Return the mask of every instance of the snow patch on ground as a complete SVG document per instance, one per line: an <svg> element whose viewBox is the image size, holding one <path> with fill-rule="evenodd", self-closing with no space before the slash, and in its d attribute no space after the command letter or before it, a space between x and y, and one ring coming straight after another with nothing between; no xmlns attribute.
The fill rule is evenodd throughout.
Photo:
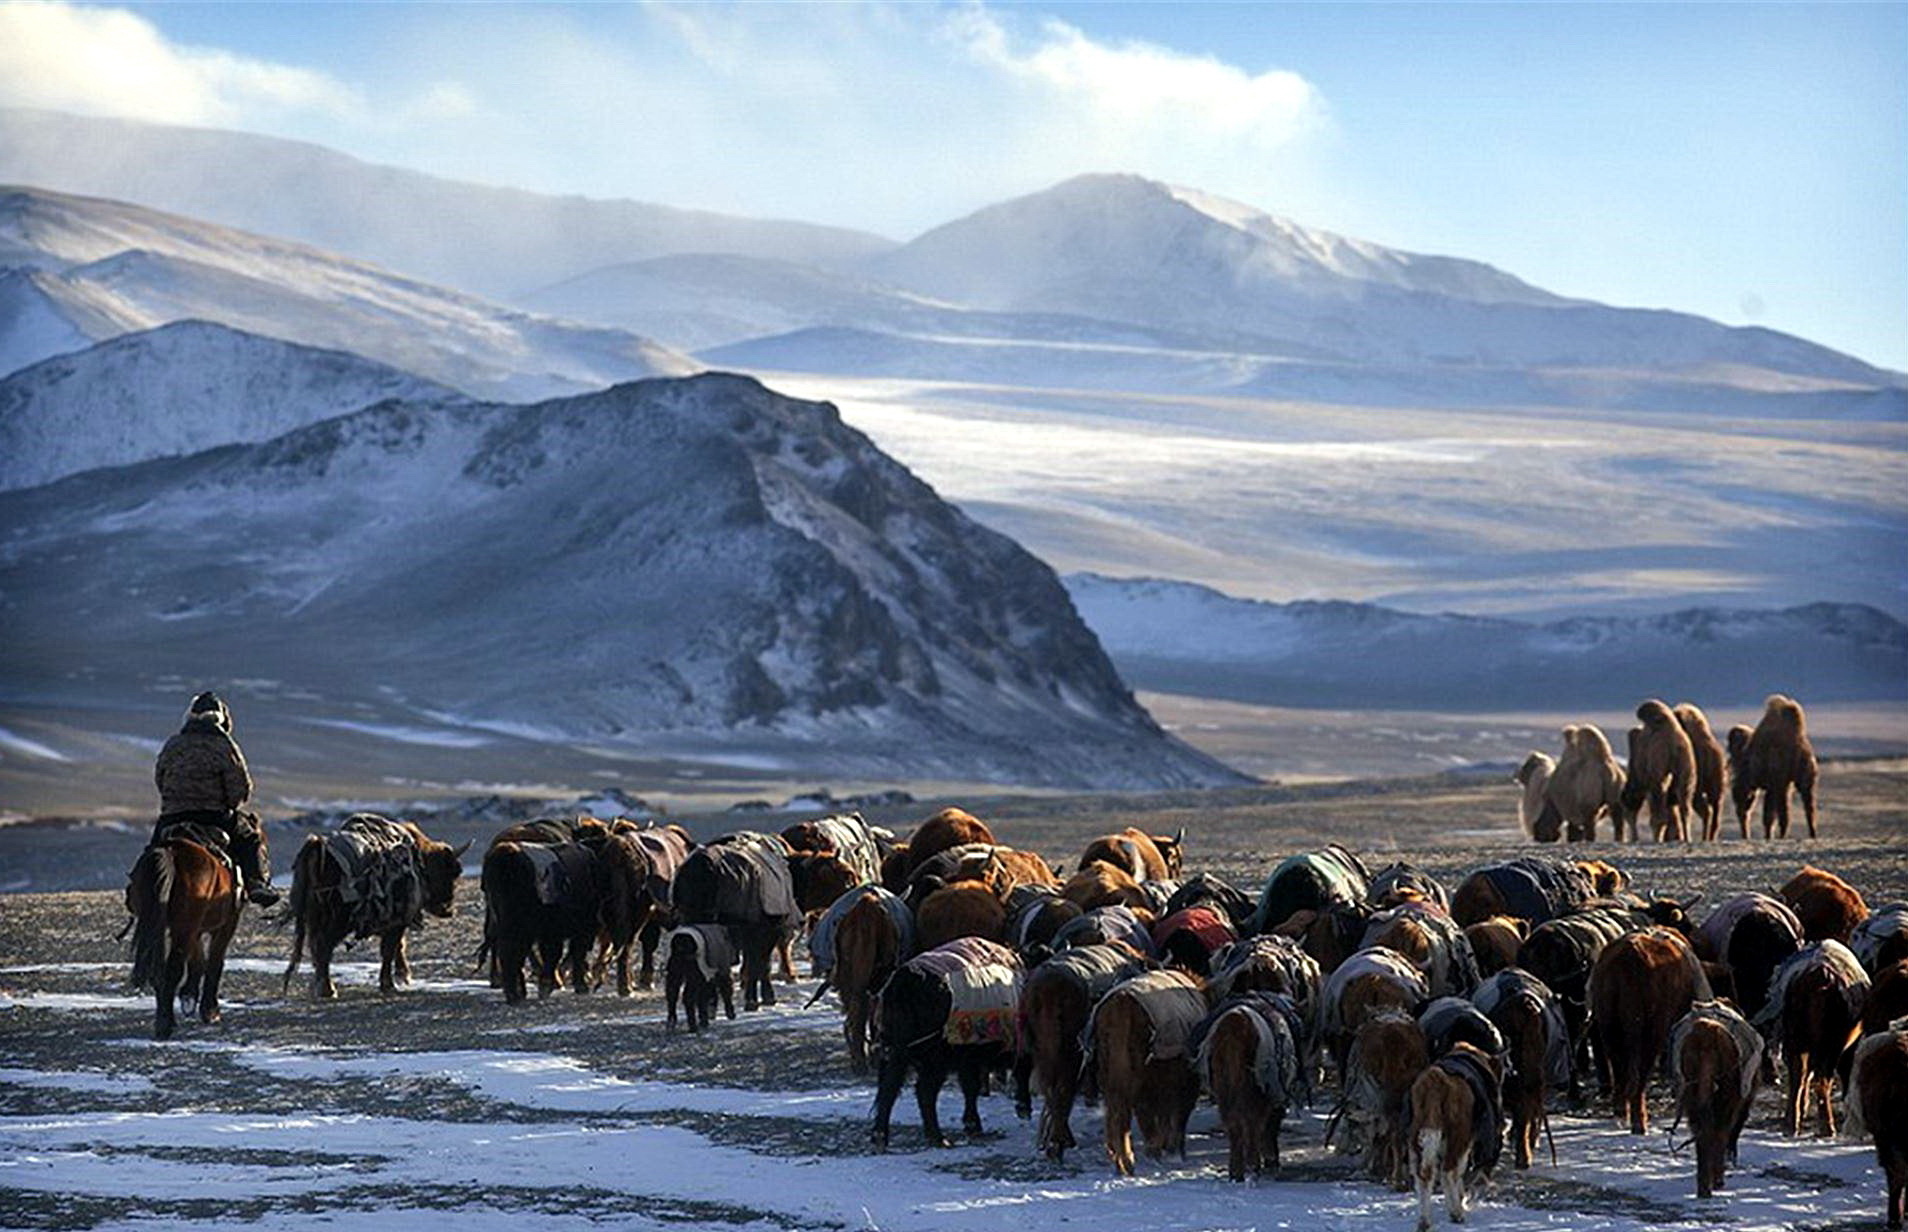
<svg viewBox="0 0 1908 1232"><path fill-rule="evenodd" d="M71 759L55 750L0 726L0 755L7 753L30 758L60 762L67 762Z"/></svg>
<svg viewBox="0 0 1908 1232"><path fill-rule="evenodd" d="M1098 1112L1076 1111L1079 1169L1019 1168L1034 1156L1031 1125L1014 1120L1004 1091L982 1101L988 1137L947 1151L920 1151L911 1097L897 1104L894 1155L793 1145L770 1125L797 1121L831 1143L862 1139L870 1090L754 1090L614 1075L559 1052L480 1049L403 1054L126 1039L129 1048L218 1054L270 1080L320 1081L330 1091L419 1079L449 1082L512 1114L457 1121L333 1112L235 1113L204 1105L181 1109L27 1113L0 1118L0 1185L22 1202L119 1202L131 1194L156 1206L135 1224L143 1232L205 1223L163 1204L206 1201L248 1205L263 1227L403 1227L445 1207L480 1202L472 1227L582 1228L578 1212L625 1227L677 1226L882 1228L891 1232L1040 1227L1075 1221L1090 1227L1162 1229L1410 1227L1415 1199L1353 1179L1264 1181L1239 1187L1222 1180L1225 1146L1209 1106L1195 1113L1188 1161L1144 1161L1135 1179L1108 1177L1097 1153ZM1555 1117L1558 1162L1515 1176L1507 1167L1473 1212L1474 1225L1493 1232L1567 1228L1609 1232L1727 1227L1745 1232L1866 1222L1881 1199L1870 1149L1850 1143L1782 1140L1752 1129L1721 1199L1694 1200L1691 1156L1660 1133L1636 1138L1598 1119ZM151 1086L139 1076L0 1069L0 1087L150 1098ZM757 1030L836 1031L834 1010L789 1005L717 1024L711 1042ZM1288 1118L1287 1164L1304 1173L1318 1165L1326 1111L1321 1105ZM719 1118L720 1140L701 1130L706 1117ZM943 1111L957 1116L953 1091L943 1092ZM761 1136L736 1129L759 1119Z"/></svg>

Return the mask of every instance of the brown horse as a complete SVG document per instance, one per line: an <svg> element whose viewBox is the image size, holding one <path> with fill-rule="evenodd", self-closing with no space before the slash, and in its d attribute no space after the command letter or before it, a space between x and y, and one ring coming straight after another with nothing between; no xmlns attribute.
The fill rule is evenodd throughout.
<svg viewBox="0 0 1908 1232"><path fill-rule="evenodd" d="M183 837L169 837L146 848L132 870L126 892L126 905L133 918L131 985L136 989L150 988L155 994L154 1038L170 1039L176 1030L175 1000L196 994L199 1018L207 1025L219 1022L218 992L227 948L236 929L240 908L234 869L206 846Z"/></svg>

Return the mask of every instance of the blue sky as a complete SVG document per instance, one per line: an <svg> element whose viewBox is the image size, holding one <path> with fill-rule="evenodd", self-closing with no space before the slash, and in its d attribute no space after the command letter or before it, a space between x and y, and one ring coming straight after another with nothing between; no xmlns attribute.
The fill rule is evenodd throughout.
<svg viewBox="0 0 1908 1232"><path fill-rule="evenodd" d="M1309 224L1400 247L1483 259L1556 292L1781 328L1908 371L1908 4L1556 4L500 5L312 4L0 5L0 101L300 136L367 158L495 183L836 223L904 238L973 208L1090 170L1133 171L1223 194Z"/></svg>

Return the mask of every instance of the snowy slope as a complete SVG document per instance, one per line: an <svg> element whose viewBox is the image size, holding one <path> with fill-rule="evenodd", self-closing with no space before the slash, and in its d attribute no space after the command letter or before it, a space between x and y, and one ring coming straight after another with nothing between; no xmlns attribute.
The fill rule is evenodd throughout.
<svg viewBox="0 0 1908 1232"><path fill-rule="evenodd" d="M1720 417L1807 418L1908 422L1908 387L1868 386L1752 371L1711 370L1687 373L1322 361L1213 347L1162 345L1156 340L1043 339L1020 336L928 336L848 327L816 326L700 350L696 357L717 368L756 373L805 373L1057 389L1262 397L1346 406L1506 408L1559 407L1698 413ZM972 317L998 319L1008 314L974 313Z"/></svg>
<svg viewBox="0 0 1908 1232"><path fill-rule="evenodd" d="M1871 384L1897 380L1838 352L1764 329L1733 329L1687 314L1619 309L1560 299L1479 263L1404 253L1298 226L1240 205L1132 176L1094 175L988 208L938 228L867 263L871 275L908 290L994 310L1080 313L1195 332L1205 328L1247 332L1328 350L1344 359L1411 363L1623 367L1734 363L1796 374Z"/></svg>
<svg viewBox="0 0 1908 1232"><path fill-rule="evenodd" d="M796 263L728 254L690 254L608 266L518 298L529 309L619 327L696 350L816 329L853 330L930 345L938 337L990 342L1004 346L1084 344L1142 349L1208 349L1221 344L1262 354L1280 349L1267 340L1238 335L1189 334L1081 315L995 312L978 310L890 288L850 274Z"/></svg>
<svg viewBox="0 0 1908 1232"><path fill-rule="evenodd" d="M0 591L11 600L0 677L27 694L76 688L65 674L83 663L100 688L136 692L154 678L207 670L401 708L398 720L634 744L651 756L749 750L780 765L920 777L1117 787L1232 782L1231 772L1164 735L1128 693L1050 570L1010 541L971 522L840 420L831 406L791 401L741 377L654 381L527 407L388 403L256 444L87 474L0 497Z"/></svg>
<svg viewBox="0 0 1908 1232"><path fill-rule="evenodd" d="M607 265L678 253L733 253L828 265L880 252L893 242L860 232L809 224L734 217L624 200L593 200L448 180L396 167L372 165L319 146L265 136L19 109L0 109L0 182L31 183L69 192L114 198L311 244L507 303L520 293Z"/></svg>
<svg viewBox="0 0 1908 1232"><path fill-rule="evenodd" d="M74 328L92 340L184 319L211 320L245 331L357 354L475 395L528 398L597 387L640 376L680 374L696 368L685 356L632 334L523 314L309 247L134 206L28 188L0 189L0 265L37 271L31 286ZM28 363L48 356L28 353Z"/></svg>
<svg viewBox="0 0 1908 1232"><path fill-rule="evenodd" d="M1282 706L1456 710L1623 707L1650 695L1694 699L1705 705L1749 705L1775 690L1822 702L1908 699L1908 626L1869 606L1825 603L1772 611L1695 608L1653 617L1580 619L1542 624L1458 615L1416 615L1368 604L1333 602L1269 603L1239 599L1190 583L1073 574L1064 579L1077 607L1128 680L1141 688Z"/></svg>
<svg viewBox="0 0 1908 1232"><path fill-rule="evenodd" d="M452 390L349 354L297 346L199 321L183 321L145 332L122 335L77 353L47 359L0 381L0 489L28 487L80 471L194 452L224 444L264 440L300 426L388 399L442 399L455 397Z"/></svg>

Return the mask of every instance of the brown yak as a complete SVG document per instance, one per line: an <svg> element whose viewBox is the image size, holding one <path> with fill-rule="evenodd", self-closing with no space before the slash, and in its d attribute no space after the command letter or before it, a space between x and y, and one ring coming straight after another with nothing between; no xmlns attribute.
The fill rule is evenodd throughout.
<svg viewBox="0 0 1908 1232"><path fill-rule="evenodd" d="M1496 1103L1502 1078L1499 1060L1462 1041L1418 1076L1411 1087L1409 1148L1418 1202L1418 1232L1429 1230L1433 1182L1441 1181L1451 1221L1464 1223L1467 1213L1466 1185L1475 1177L1488 1177L1500 1153L1502 1126Z"/></svg>
<svg viewBox="0 0 1908 1232"><path fill-rule="evenodd" d="M1778 891L1778 895L1795 913L1803 929L1803 938L1808 941L1831 939L1847 944L1856 928L1867 918L1868 910L1862 895L1849 883L1828 871L1806 865Z"/></svg>
<svg viewBox="0 0 1908 1232"><path fill-rule="evenodd" d="M1570 1040L1561 1002L1555 993L1532 973L1513 966L1491 977L1473 994L1473 1002L1497 1028L1507 1044L1509 1068L1504 1077L1503 1096L1510 1117L1515 1169L1526 1169L1531 1166L1539 1132L1544 1127L1547 1090L1568 1084Z"/></svg>
<svg viewBox="0 0 1908 1232"><path fill-rule="evenodd" d="M1905 1198L1908 1194L1908 1023L1901 1023L1865 1038L1857 1048L1853 1065L1850 1104L1850 1129L1857 1133L1864 1129L1873 1135L1877 1162L1887 1180L1886 1225L1892 1231L1903 1227Z"/></svg>
<svg viewBox="0 0 1908 1232"><path fill-rule="evenodd" d="M1181 847L1184 835L1183 828L1173 836L1150 835L1131 826L1117 833L1098 837L1088 844L1076 867L1082 871L1097 861L1125 870L1135 881L1162 880L1179 877L1181 869Z"/></svg>
<svg viewBox="0 0 1908 1232"><path fill-rule="evenodd" d="M1724 1164L1736 1154L1737 1142L1750 1111L1761 1069L1764 1042L1754 1028L1724 1001L1701 1001L1671 1030L1669 1059L1680 1115L1688 1124L1696 1148L1697 1196L1705 1199L1724 1186Z"/></svg>
<svg viewBox="0 0 1908 1232"><path fill-rule="evenodd" d="M1801 797L1810 838L1817 837L1816 786L1819 766L1806 730L1806 719L1801 706L1791 698L1776 693L1766 700L1764 714L1754 730L1738 725L1728 733L1729 770L1734 804L1742 832L1747 836L1748 816L1759 793L1763 796L1763 827L1765 840L1773 831L1786 838L1789 821L1789 795L1791 788Z"/></svg>
<svg viewBox="0 0 1908 1232"><path fill-rule="evenodd" d="M920 950L927 951L962 937L978 937L995 942L1002 941L1005 924L1005 909L1000 899L985 885L975 882L958 882L935 891L922 901L916 913Z"/></svg>
<svg viewBox="0 0 1908 1232"><path fill-rule="evenodd" d="M897 923L897 913L883 906L879 891L866 887L840 920L833 937L833 965L823 978L838 994L844 1013L843 1031L849 1051L851 1070L857 1074L867 1073L873 994L911 953Z"/></svg>
<svg viewBox="0 0 1908 1232"><path fill-rule="evenodd" d="M1147 912L1150 922L1153 900L1127 872L1098 861L1089 867L1074 874L1062 887L1062 896L1088 911L1101 906L1120 905Z"/></svg>
<svg viewBox="0 0 1908 1232"><path fill-rule="evenodd" d="M1690 742L1695 760L1695 784L1692 802L1693 811L1702 822L1704 841L1719 841L1723 805L1727 794L1727 761L1725 749L1717 739L1704 712L1691 702L1676 705L1673 714Z"/></svg>
<svg viewBox="0 0 1908 1232"><path fill-rule="evenodd" d="M1878 969L1872 977L1868 999L1862 1018L1861 1033L1867 1035L1884 1030L1894 1021L1908 1016L1908 957Z"/></svg>
<svg viewBox="0 0 1908 1232"><path fill-rule="evenodd" d="M1683 935L1659 926L1617 936L1603 947L1588 978L1588 996L1591 1032L1596 1044L1598 1067L1607 1073L1618 1120L1626 1120L1633 1135L1647 1133L1649 1117L1644 1093L1674 1023L1686 1013L1694 1001L1711 999L1712 994L1699 959Z"/></svg>
<svg viewBox="0 0 1908 1232"><path fill-rule="evenodd" d="M629 996L633 991L631 956L638 942L667 909L666 889L658 893L659 882L649 856L649 849L630 830L609 833L597 846L604 882L596 962L596 982L600 984L612 956L616 962L618 995ZM645 947L645 957L653 962L654 947Z"/></svg>
<svg viewBox="0 0 1908 1232"><path fill-rule="evenodd" d="M1069 1121L1082 1074L1082 1033L1089 1023L1094 1005L1113 987L1148 970L1153 964L1118 942L1071 947L1034 967L1027 975L1020 998L1021 1046L1026 1072L1043 1094L1043 1106L1037 1126L1037 1146L1050 1158L1061 1161L1067 1149L1077 1145ZM1023 1118L1031 1115L1031 1094L1023 1085L1016 1088L1017 1110Z"/></svg>
<svg viewBox="0 0 1908 1232"><path fill-rule="evenodd" d="M906 871L910 874L923 863L948 848L970 843L996 844L997 840L987 825L962 809L951 807L942 810L920 824L906 843Z"/></svg>
<svg viewBox="0 0 1908 1232"><path fill-rule="evenodd" d="M1189 1038L1209 1009L1202 981L1179 971L1152 971L1116 985L1095 1008L1088 1030L1104 1109L1105 1144L1109 1160L1120 1175L1132 1176L1135 1164L1131 1135L1133 1120L1137 1117L1147 1156L1157 1159L1168 1152L1184 1156L1186 1125L1199 1094L1199 1079L1187 1053Z"/></svg>
<svg viewBox="0 0 1908 1232"><path fill-rule="evenodd" d="M1833 1137L1835 1128L1831 1091L1843 1053L1858 1034L1870 987L1868 976L1853 953L1833 939L1810 943L1782 962L1772 977L1768 1001L1755 1020L1780 1047L1789 1082L1783 1129L1791 1136L1799 1135L1812 1096L1819 1094L1823 1137Z"/></svg>
<svg viewBox="0 0 1908 1232"><path fill-rule="evenodd" d="M1413 1014L1389 1008L1366 1020L1359 1028L1348 1054L1345 1084L1346 1116L1362 1143L1368 1175L1401 1191L1408 1187L1408 1118L1406 1103L1412 1084L1430 1062L1425 1035Z"/></svg>
<svg viewBox="0 0 1908 1232"><path fill-rule="evenodd" d="M1635 713L1642 726L1630 730L1627 775L1620 802L1634 835L1636 818L1647 799L1653 832L1658 841L1689 840L1688 820L1697 779L1696 757L1690 739L1668 705L1654 698L1642 702Z"/></svg>
<svg viewBox="0 0 1908 1232"><path fill-rule="evenodd" d="M1516 964L1519 950L1530 931L1530 922L1507 916L1496 916L1467 926L1464 930L1477 960L1480 975L1488 977Z"/></svg>
<svg viewBox="0 0 1908 1232"><path fill-rule="evenodd" d="M1320 1039L1330 1051L1341 1074L1345 1071L1349 1049L1359 1029L1368 1020L1387 1008L1414 1014L1429 996L1425 977L1408 959L1382 946L1359 950L1334 970L1326 980L1321 993Z"/></svg>
<svg viewBox="0 0 1908 1232"><path fill-rule="evenodd" d="M1216 1106L1229 1143L1228 1175L1233 1182L1243 1182L1248 1175L1280 1170L1279 1137L1287 1107L1310 1097L1304 1069L1302 1036L1304 1028L1294 1002L1284 994L1246 993L1219 1005L1201 1026L1204 1041L1196 1047L1196 1067Z"/></svg>

